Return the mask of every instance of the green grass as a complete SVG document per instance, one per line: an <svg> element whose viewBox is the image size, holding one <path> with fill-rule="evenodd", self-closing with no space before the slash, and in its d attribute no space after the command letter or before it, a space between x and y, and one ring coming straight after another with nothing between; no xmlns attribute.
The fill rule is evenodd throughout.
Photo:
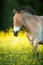
<svg viewBox="0 0 43 65"><path fill-rule="evenodd" d="M15 37L13 34L12 30L8 30L10 31L6 33L0 31L0 65L43 65L43 45L38 45L38 50L39 54L38 55L34 55L34 58L33 56L32 49L33 49L30 42L28 40L24 32L25 31L20 31L18 35L18 37Z"/></svg>

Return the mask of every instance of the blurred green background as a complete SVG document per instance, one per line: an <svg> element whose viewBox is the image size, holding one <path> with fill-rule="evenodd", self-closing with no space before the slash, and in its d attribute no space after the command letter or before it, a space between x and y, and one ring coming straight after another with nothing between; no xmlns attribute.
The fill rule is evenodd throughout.
<svg viewBox="0 0 43 65"><path fill-rule="evenodd" d="M14 8L17 9L22 6L28 6L32 8L33 8L36 13L36 15L43 15L43 0L0 0L0 30L5 30L11 28L9 27L13 27L13 14L14 16L13 11Z"/></svg>

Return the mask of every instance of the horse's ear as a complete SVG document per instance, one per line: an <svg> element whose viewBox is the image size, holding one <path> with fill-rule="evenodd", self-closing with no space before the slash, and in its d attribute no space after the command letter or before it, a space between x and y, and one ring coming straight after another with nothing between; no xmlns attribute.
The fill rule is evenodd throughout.
<svg viewBox="0 0 43 65"><path fill-rule="evenodd" d="M24 12L22 9L21 11L22 15Z"/></svg>
<svg viewBox="0 0 43 65"><path fill-rule="evenodd" d="M13 9L13 12L14 14L17 13L17 10Z"/></svg>

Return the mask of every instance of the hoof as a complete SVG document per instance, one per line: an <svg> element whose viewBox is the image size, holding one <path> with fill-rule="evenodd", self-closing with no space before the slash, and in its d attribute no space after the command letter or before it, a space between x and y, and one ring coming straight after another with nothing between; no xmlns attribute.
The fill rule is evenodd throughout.
<svg viewBox="0 0 43 65"><path fill-rule="evenodd" d="M33 57L39 56L39 52L33 52Z"/></svg>

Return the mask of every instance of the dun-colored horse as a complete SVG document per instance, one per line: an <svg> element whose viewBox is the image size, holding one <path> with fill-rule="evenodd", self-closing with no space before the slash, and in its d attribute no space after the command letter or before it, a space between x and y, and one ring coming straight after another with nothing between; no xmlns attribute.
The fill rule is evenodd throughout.
<svg viewBox="0 0 43 65"><path fill-rule="evenodd" d="M32 43L32 44L34 47L34 51L38 50L37 49L38 43L41 42L43 43L43 16L36 16L33 11L32 9L24 7L24 9L22 6L22 8L17 11L18 10L13 10L13 12L16 12L13 18L14 29L13 29L15 36L17 36L19 31L21 28L22 27L25 29L26 33L26 34L28 38Z"/></svg>

